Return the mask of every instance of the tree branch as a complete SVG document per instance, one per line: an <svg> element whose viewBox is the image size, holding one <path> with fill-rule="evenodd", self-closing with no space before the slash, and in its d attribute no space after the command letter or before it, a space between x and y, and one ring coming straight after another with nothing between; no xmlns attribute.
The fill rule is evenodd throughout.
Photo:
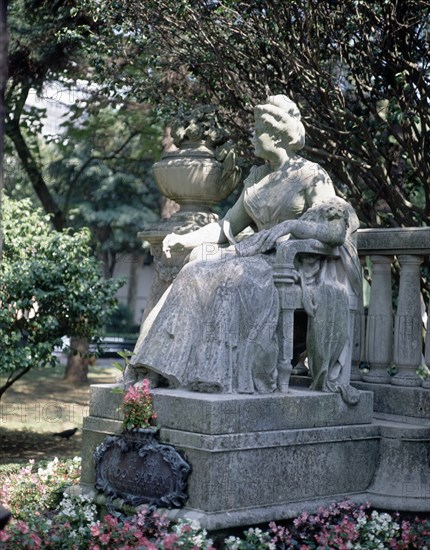
<svg viewBox="0 0 430 550"><path fill-rule="evenodd" d="M6 133L13 142L23 167L27 174L34 189L44 208L47 213L51 214L52 223L57 231L62 231L65 225L65 218L63 213L54 199L40 171L22 134L18 121L15 118L6 122Z"/></svg>

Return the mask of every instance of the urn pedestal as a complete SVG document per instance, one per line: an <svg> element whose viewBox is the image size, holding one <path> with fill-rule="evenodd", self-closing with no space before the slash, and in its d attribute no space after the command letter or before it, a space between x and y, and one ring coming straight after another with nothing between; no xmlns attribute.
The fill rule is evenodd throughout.
<svg viewBox="0 0 430 550"><path fill-rule="evenodd" d="M172 282L186 261L189 251L179 252L173 252L170 258L166 258L162 251L162 242L169 233L185 234L194 231L207 224L218 220L218 215L212 212L210 208L224 199L233 191L237 184L237 179L228 177L224 174L224 165L216 159L215 151L206 141L194 141L186 140L177 151L165 153L160 161L156 162L153 166L153 174L160 191L166 196L180 205L180 210L174 214L170 218L144 228L138 235L144 241L149 242L151 253L154 258L155 272L143 319L144 320L167 288Z"/></svg>

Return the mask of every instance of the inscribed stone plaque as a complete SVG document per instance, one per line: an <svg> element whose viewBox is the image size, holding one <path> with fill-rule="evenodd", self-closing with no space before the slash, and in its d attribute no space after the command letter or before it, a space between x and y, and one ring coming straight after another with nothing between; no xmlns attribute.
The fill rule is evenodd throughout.
<svg viewBox="0 0 430 550"><path fill-rule="evenodd" d="M183 506L188 497L186 491L187 481L192 468L172 446L158 443L156 433L152 430L145 430L141 432L125 433L119 436L108 436L102 444L98 446L94 454L96 469L96 488L114 498L122 498L125 502L134 506L145 504L171 508Z"/></svg>

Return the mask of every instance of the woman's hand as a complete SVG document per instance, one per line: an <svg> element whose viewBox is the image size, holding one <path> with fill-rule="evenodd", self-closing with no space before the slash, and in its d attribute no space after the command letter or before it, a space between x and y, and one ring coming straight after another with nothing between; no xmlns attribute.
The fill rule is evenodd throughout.
<svg viewBox="0 0 430 550"><path fill-rule="evenodd" d="M185 240L186 235L179 235L174 233L170 233L164 238L162 248L163 246L163 251L166 257L169 258L171 257L171 251L176 252L182 251L185 248L187 248L187 243L186 238Z"/></svg>
<svg viewBox="0 0 430 550"><path fill-rule="evenodd" d="M276 242L279 238L289 233L288 228L288 222L284 222L270 229L265 229L246 239L235 245L236 251L239 256L250 256L266 252L274 248L275 248Z"/></svg>

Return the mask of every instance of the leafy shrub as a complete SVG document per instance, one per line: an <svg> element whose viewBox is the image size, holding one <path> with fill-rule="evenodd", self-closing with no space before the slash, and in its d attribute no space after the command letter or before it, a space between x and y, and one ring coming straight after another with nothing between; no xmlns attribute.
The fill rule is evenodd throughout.
<svg viewBox="0 0 430 550"><path fill-rule="evenodd" d="M71 550L91 550L112 549L125 550L137 548L148 550L173 550L179 548L186 550L202 549L207 550L213 549L212 542L207 536L206 531L200 529L198 524L187 521L180 521L173 523L165 516L146 509L129 518L121 520L111 515L107 515L100 521L96 521L96 509L90 498L82 495L74 496L64 495L54 514L42 514L35 512L29 514L26 520L13 520L0 535L0 543L5 542L7 550L36 549Z"/></svg>
<svg viewBox="0 0 430 550"><path fill-rule="evenodd" d="M117 336L124 335L129 336L134 334L138 335L139 333L140 325L135 323L133 319L133 315L130 309L127 305L120 303L116 309L110 313L106 321L105 331L110 335Z"/></svg>
<svg viewBox="0 0 430 550"><path fill-rule="evenodd" d="M58 503L65 488L73 484L79 483L81 460L79 456L62 462L56 458L45 465L39 464L37 468L34 460L30 460L29 464L12 473L0 476L0 502L11 510L15 519L25 520L32 514L54 509Z"/></svg>
<svg viewBox="0 0 430 550"><path fill-rule="evenodd" d="M74 336L89 339L100 334L106 318L116 307L115 294L122 282L102 279L98 261L91 255L89 231L84 230L74 233L67 231L60 233L53 230L48 217L32 207L29 200L13 201L5 198L2 211L2 226L4 238L3 258L0 269L0 372L19 372L37 366L56 365L57 359L51 354L55 346L62 346L62 336Z"/></svg>

